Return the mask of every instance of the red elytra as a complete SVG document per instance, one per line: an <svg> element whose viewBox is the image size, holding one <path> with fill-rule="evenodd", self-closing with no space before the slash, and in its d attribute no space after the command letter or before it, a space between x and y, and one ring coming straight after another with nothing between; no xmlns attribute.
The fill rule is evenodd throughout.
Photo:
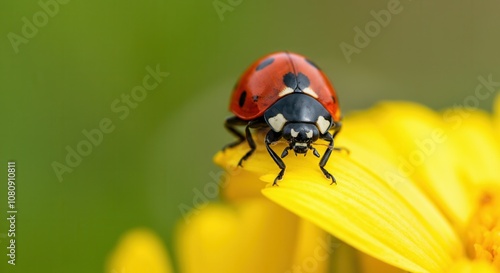
<svg viewBox="0 0 500 273"><path fill-rule="evenodd" d="M265 56L255 62L245 71L236 85L230 101L230 111L243 120L251 120L263 115L267 109L281 98L280 93L287 87L284 80L285 75L292 73L296 75L301 73L309 79L310 83L309 87L313 92L313 97L325 107L332 117L334 122L339 122L341 118L341 113L336 92L332 85L323 72L312 62L305 57L296 53L286 52L277 52Z"/></svg>

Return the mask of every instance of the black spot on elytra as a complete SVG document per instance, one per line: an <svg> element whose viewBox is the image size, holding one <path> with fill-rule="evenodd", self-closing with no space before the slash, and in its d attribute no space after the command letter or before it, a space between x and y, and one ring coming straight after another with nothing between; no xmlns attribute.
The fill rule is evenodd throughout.
<svg viewBox="0 0 500 273"><path fill-rule="evenodd" d="M272 63L273 63L274 59L275 58L269 58L267 59L262 62L256 67L256 71L258 71L264 68Z"/></svg>
<svg viewBox="0 0 500 273"><path fill-rule="evenodd" d="M259 96L256 95L252 96L252 98L253 102L257 102L259 98Z"/></svg>
<svg viewBox="0 0 500 273"><path fill-rule="evenodd" d="M243 107L243 106L245 103L246 98L247 94L246 90L245 92L244 90L240 96L239 101L239 106L242 107Z"/></svg>
<svg viewBox="0 0 500 273"><path fill-rule="evenodd" d="M295 89L297 86L297 79L296 75L290 72L283 76L283 81L286 86L290 88Z"/></svg>
<svg viewBox="0 0 500 273"><path fill-rule="evenodd" d="M308 87L310 86L310 82L309 78L305 75L301 73L298 73L297 77L298 85L299 89L303 90Z"/></svg>
<svg viewBox="0 0 500 273"><path fill-rule="evenodd" d="M314 67L319 70L321 70L318 65L315 64L315 63L308 59L305 59L306 61L307 62Z"/></svg>
<svg viewBox="0 0 500 273"><path fill-rule="evenodd" d="M335 97L334 96L330 97L332 98L334 104L335 103L337 102Z"/></svg>

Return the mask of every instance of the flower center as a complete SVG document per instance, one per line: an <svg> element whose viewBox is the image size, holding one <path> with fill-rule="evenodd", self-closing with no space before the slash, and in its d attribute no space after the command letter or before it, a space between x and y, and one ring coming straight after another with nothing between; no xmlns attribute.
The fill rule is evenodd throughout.
<svg viewBox="0 0 500 273"><path fill-rule="evenodd" d="M467 231L467 253L471 259L487 261L493 264L496 268L500 269L500 190L485 192L480 200L478 209L472 218Z"/></svg>

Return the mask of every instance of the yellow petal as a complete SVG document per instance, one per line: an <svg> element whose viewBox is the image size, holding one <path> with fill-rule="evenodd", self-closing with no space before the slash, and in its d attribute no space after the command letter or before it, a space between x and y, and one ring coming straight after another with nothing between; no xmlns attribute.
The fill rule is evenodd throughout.
<svg viewBox="0 0 500 273"><path fill-rule="evenodd" d="M245 142L233 148L218 152L214 158L214 160L218 165L226 170L230 174L226 179L231 179L232 183L237 183L242 180L247 180L249 175L260 175L264 172L271 171L276 169L276 163L268 164L272 162L266 149L261 134L254 134L255 142L259 143L253 155L243 162L241 167L237 165L239 161L250 149L247 143ZM266 162L260 162L261 155L267 155Z"/></svg>
<svg viewBox="0 0 500 273"><path fill-rule="evenodd" d="M500 181L500 173L498 169L500 165L500 146L498 140L495 136L492 120L486 113L478 111L471 111L467 117L463 119L462 123L457 125L453 130L451 136L455 142L455 148L458 154L459 164L459 168L464 176L464 180L469 182L471 186L481 186L488 185L493 183L499 185Z"/></svg>
<svg viewBox="0 0 500 273"><path fill-rule="evenodd" d="M344 128L336 140L336 146L344 146L349 149L349 144L343 143L346 141L362 146L373 154L383 155L384 159L397 165L397 152L390 141L382 133L383 131L379 124L372 121L371 116L378 114L375 107L374 110L369 110L352 114L347 117L344 122Z"/></svg>
<svg viewBox="0 0 500 273"><path fill-rule="evenodd" d="M393 162L398 168L399 174L412 180L427 193L427 194L455 225L462 227L466 225L467 220L470 216L474 208L473 199L469 193L469 187L463 179L457 169L457 158L456 147L450 137L452 133L449 125L454 113L446 113L441 116L425 107L411 103L382 103L372 110L371 119L392 145L397 152L397 158Z"/></svg>
<svg viewBox="0 0 500 273"><path fill-rule="evenodd" d="M291 264L286 272L314 272L318 273L323 272L328 272L330 261L332 255L340 245L339 241L335 239L323 230L306 220L301 220L299 225L295 248L295 252L293 256Z"/></svg>
<svg viewBox="0 0 500 273"><path fill-rule="evenodd" d="M107 262L106 268L106 272L111 273L127 273L131 272L138 273L167 273L172 272L171 264L166 249L163 245L160 238L158 237L152 232L146 229L135 229L125 234L120 240L118 245Z"/></svg>
<svg viewBox="0 0 500 273"><path fill-rule="evenodd" d="M436 210L411 183L405 182L392 185L349 158L356 157L354 148L350 156L334 155L328 167L337 178L338 185L331 187L320 172L306 171L313 167L295 160L290 160L285 179L280 183L280 187L270 187L263 190L264 195L298 215L314 223L345 242L366 253L395 266L414 272L440 272L450 265L454 254L461 252L460 241ZM381 160L377 161L369 160L364 162L369 166L380 165ZM414 207L415 199L423 202L421 207ZM266 176L262 179L271 180L272 176ZM437 222L428 222L434 218Z"/></svg>
<svg viewBox="0 0 500 273"><path fill-rule="evenodd" d="M247 152L249 149L248 145L244 144L238 146L233 149L219 152L214 156L214 161L226 171L219 172L219 178L222 182L220 187L221 197L226 201L236 201L245 198L263 198L261 191L265 186L266 184L258 179L261 174L252 170L251 168L245 168L237 167L237 163L243 154Z"/></svg>
<svg viewBox="0 0 500 273"><path fill-rule="evenodd" d="M237 272L285 272L290 265L294 252L295 239L297 231L298 217L267 200L262 198L257 198L236 202L232 205L210 204L192 217L190 223L181 223L178 230L177 245L181 272L186 273L226 272L230 273Z"/></svg>

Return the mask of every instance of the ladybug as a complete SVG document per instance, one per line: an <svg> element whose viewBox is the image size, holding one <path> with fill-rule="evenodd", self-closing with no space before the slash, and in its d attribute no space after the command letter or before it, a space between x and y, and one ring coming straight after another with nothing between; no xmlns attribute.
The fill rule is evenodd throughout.
<svg viewBox="0 0 500 273"><path fill-rule="evenodd" d="M334 139L341 129L341 114L336 92L324 73L312 61L301 55L289 52L278 52L263 57L252 64L244 73L235 86L230 102L230 111L235 115L226 119L225 128L239 139L235 143L228 144L225 148L236 146L246 140L251 149L239 160L238 167L252 155L256 148L250 129L267 130L265 141L266 148L270 155L281 170L275 179L273 185L277 185L277 181L282 179L286 166L282 159L288 155L288 151L292 150L296 154L306 154L310 149L316 157L320 157L319 153L312 145L319 139L326 140L329 144L319 163L319 167L327 179L331 179L331 184L336 183L335 178L324 168L333 150L340 150L334 147ZM284 138L288 145L279 156L270 146L270 145ZM236 129L236 126L245 126L245 135Z"/></svg>

